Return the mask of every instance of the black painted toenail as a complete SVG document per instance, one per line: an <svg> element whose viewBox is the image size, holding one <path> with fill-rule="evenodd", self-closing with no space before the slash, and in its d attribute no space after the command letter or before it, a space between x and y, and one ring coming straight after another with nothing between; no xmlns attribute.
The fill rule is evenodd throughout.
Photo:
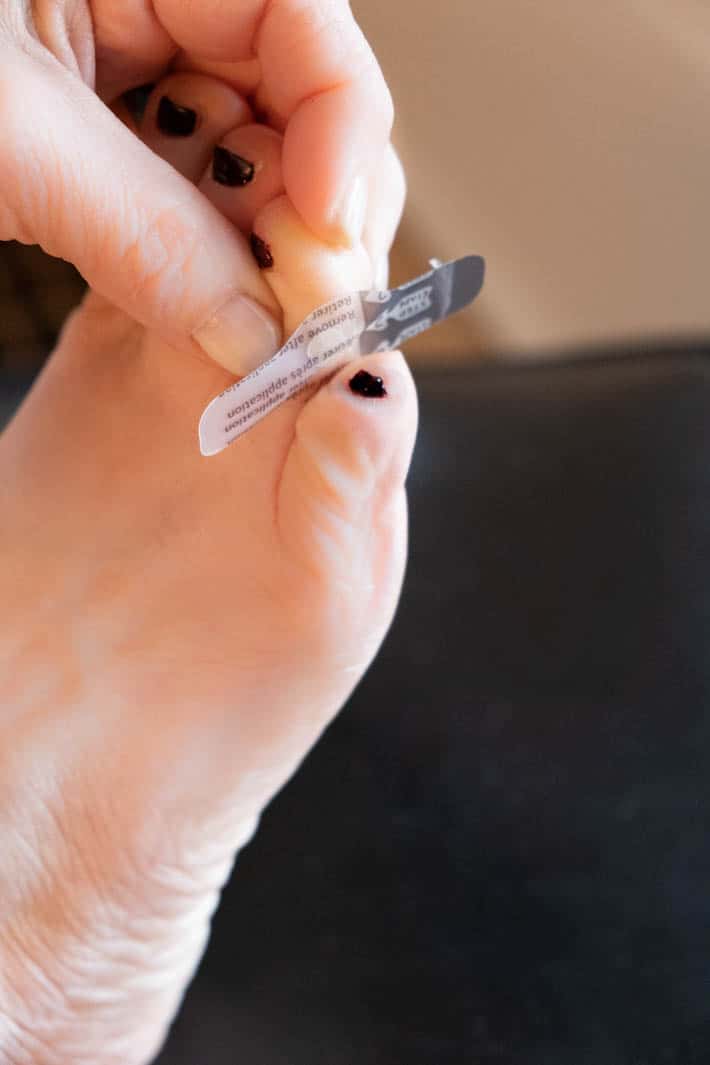
<svg viewBox="0 0 710 1065"><path fill-rule="evenodd" d="M140 124L146 109L149 98L154 88L154 84L150 83L136 87L124 93L123 100L128 110L136 124Z"/></svg>
<svg viewBox="0 0 710 1065"><path fill-rule="evenodd" d="M218 147L214 149L212 175L215 182L230 187L245 186L251 183L255 175L255 167L252 162L222 147Z"/></svg>
<svg viewBox="0 0 710 1065"><path fill-rule="evenodd" d="M274 263L273 257L269 245L254 233L252 233L250 239L251 248L254 256L258 264L261 269L268 269L273 267Z"/></svg>
<svg viewBox="0 0 710 1065"><path fill-rule="evenodd" d="M197 113L192 109L175 104L169 97L163 96L160 101L157 113L157 124L159 129L167 135L177 137L189 137L194 133L197 122Z"/></svg>
<svg viewBox="0 0 710 1065"><path fill-rule="evenodd" d="M352 392L366 397L377 398L381 398L387 395L383 380L381 377L374 376L362 369L351 379L349 384Z"/></svg>

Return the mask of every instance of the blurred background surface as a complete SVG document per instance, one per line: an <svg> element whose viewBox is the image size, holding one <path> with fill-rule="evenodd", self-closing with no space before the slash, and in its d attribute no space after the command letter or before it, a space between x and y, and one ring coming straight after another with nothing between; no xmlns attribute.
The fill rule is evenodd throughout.
<svg viewBox="0 0 710 1065"><path fill-rule="evenodd" d="M435 342L449 358L494 351L545 352L612 341L703 333L710 329L710 227L707 199L710 186L710 139L706 133L710 88L710 5L699 0L621 0L592 4L576 0L444 0L443 4L422 0L353 0L353 6L376 50L392 86L397 109L396 139L407 169L411 194L394 265L413 274L431 254L443 259L473 250L486 256L490 268L482 299L448 331L440 329ZM435 346L422 337L417 351L433 353Z"/></svg>

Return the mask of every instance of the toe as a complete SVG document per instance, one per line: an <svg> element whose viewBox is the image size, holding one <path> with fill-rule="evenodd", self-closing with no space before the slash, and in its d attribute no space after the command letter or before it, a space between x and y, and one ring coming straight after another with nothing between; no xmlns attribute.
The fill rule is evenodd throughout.
<svg viewBox="0 0 710 1065"><path fill-rule="evenodd" d="M225 216L246 234L250 234L256 217L268 203L283 193L281 158L282 136L265 126L251 124L233 129L223 137L215 147L210 165L199 186L201 190Z"/></svg>
<svg viewBox="0 0 710 1065"><path fill-rule="evenodd" d="M315 308L344 293L369 289L372 283L372 270L369 257L362 244L348 249L337 249L318 240L301 219L286 196L280 196L261 210L254 220L252 246L266 278L283 310L286 333L291 333Z"/></svg>
<svg viewBox="0 0 710 1065"><path fill-rule="evenodd" d="M281 478L278 509L279 531L290 553L301 564L326 573L331 579L334 573L348 584L354 579L378 583L387 598L400 579L406 524L403 490L412 455L417 425L417 403L415 385L401 353L393 352L357 360L340 370L302 409L296 423L295 435Z"/></svg>
<svg viewBox="0 0 710 1065"><path fill-rule="evenodd" d="M145 143L186 177L195 182L199 181L210 162L215 146L227 132L250 121L252 112L243 97L234 89L218 80L205 75L181 73L168 76L155 86L150 96L140 127L140 134Z"/></svg>

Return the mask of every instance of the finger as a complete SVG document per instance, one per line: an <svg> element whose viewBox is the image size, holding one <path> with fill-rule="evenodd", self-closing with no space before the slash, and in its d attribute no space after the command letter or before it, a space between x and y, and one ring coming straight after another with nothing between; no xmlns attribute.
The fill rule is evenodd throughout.
<svg viewBox="0 0 710 1065"><path fill-rule="evenodd" d="M159 21L150 2L143 0L91 0L91 9L96 61L96 89L102 99L112 101L122 93L138 85L156 80L166 69L177 48L169 34ZM42 0L50 7L56 6L54 0Z"/></svg>
<svg viewBox="0 0 710 1065"><path fill-rule="evenodd" d="M0 159L0 186L14 236L40 244L49 252L73 262L93 287L140 322L159 331L169 343L188 350L199 351L199 336L206 323L225 318L233 347L247 351L252 362L262 361L279 348L280 326L265 308L279 315L278 306L256 266L246 241L192 185L133 136L89 89L57 63L39 68L18 58L16 70L4 71L9 89L0 88L0 115L5 147ZM43 122L27 126L26 114L43 115Z"/></svg>
<svg viewBox="0 0 710 1065"><path fill-rule="evenodd" d="M293 203L308 226L323 239L351 246L360 239L365 221L369 175L378 167L389 139L393 117L392 100L378 65L345 0L244 0L236 5L229 0L155 0L154 8L159 21L178 45L210 60L235 62L257 56L261 63L262 85L271 107L285 122L283 161L285 187Z"/></svg>

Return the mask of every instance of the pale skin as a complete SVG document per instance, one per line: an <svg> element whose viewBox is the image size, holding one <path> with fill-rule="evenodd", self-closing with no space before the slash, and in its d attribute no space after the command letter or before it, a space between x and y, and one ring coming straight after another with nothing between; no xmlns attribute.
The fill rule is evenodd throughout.
<svg viewBox="0 0 710 1065"><path fill-rule="evenodd" d="M328 297L382 280L405 193L401 171L388 142L392 106L379 70L343 0L122 0L97 0L91 5L65 2L0 3L0 107L5 138L0 160L0 236L35 243L76 263L93 286L29 398L0 440L0 1060L1 1065L144 1065L156 1054L204 948L219 891L266 804L285 783L369 666L392 620L406 556L406 477L416 430L416 395L401 354L377 355L344 367L314 395L289 402L222 454L207 460L198 453L196 427L204 405ZM246 188L214 182L209 163L215 144L257 160L257 177ZM155 119L163 95L197 112L201 121L188 139L165 136ZM149 80L158 82L139 129L116 101L123 90ZM219 308L238 293L250 297L264 329L250 331ZM388 395L376 400L353 394L347 383L361 367L383 378ZM253 230L270 245L275 266L260 272L245 238ZM354 181L357 191L346 209L342 200Z"/></svg>

